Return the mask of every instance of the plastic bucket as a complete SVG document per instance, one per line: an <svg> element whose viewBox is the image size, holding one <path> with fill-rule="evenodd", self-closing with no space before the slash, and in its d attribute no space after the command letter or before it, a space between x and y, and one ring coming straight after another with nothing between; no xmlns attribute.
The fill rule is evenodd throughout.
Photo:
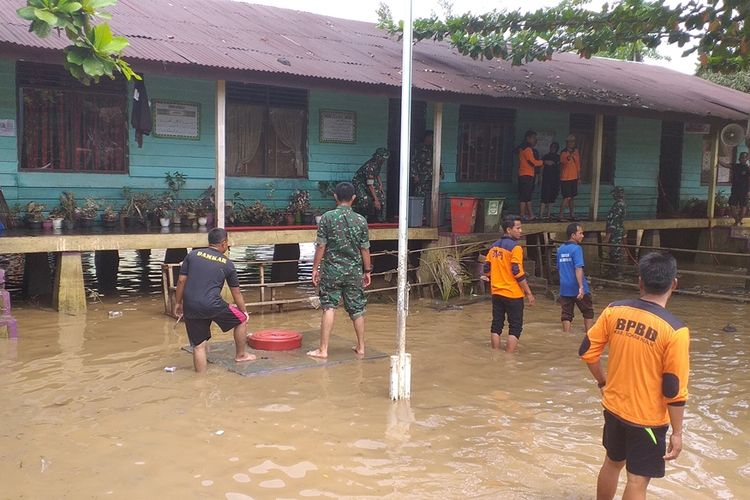
<svg viewBox="0 0 750 500"><path fill-rule="evenodd" d="M478 198L470 197L450 197L451 207L451 225L453 233L462 234L473 233L478 203Z"/></svg>
<svg viewBox="0 0 750 500"><path fill-rule="evenodd" d="M422 227L423 221L424 210L425 200L423 197L409 197L408 227Z"/></svg>

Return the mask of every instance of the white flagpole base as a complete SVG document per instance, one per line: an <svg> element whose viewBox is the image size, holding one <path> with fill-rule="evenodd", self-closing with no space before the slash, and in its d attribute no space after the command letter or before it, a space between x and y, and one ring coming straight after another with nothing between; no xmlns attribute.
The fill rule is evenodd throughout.
<svg viewBox="0 0 750 500"><path fill-rule="evenodd" d="M390 357L391 362L390 391L390 396L391 400L397 400L410 399L411 367L411 354L405 353L403 357L396 355Z"/></svg>

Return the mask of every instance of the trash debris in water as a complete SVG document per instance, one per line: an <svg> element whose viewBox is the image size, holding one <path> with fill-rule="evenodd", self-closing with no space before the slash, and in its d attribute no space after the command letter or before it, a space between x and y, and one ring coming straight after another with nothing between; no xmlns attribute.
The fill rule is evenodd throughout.
<svg viewBox="0 0 750 500"><path fill-rule="evenodd" d="M215 435L219 436L223 435L225 431L223 430L217 430L215 433Z"/></svg>
<svg viewBox="0 0 750 500"><path fill-rule="evenodd" d="M109 311L108 316L111 319L116 318L124 316L123 315L122 311Z"/></svg>
<svg viewBox="0 0 750 500"><path fill-rule="evenodd" d="M164 368L165 373L166 372L168 372L172 373L176 371L176 367L174 366L168 366Z"/></svg>
<svg viewBox="0 0 750 500"><path fill-rule="evenodd" d="M42 456L41 459L41 473L46 472L46 471L49 467L51 465L51 461L47 460Z"/></svg>
<svg viewBox="0 0 750 500"><path fill-rule="evenodd" d="M321 305L320 300L318 296L310 296L309 299L310 306L316 309L319 309Z"/></svg>
<svg viewBox="0 0 750 500"><path fill-rule="evenodd" d="M728 323L727 325L722 328L722 332L723 331L727 333L733 333L737 332L737 328L732 325Z"/></svg>

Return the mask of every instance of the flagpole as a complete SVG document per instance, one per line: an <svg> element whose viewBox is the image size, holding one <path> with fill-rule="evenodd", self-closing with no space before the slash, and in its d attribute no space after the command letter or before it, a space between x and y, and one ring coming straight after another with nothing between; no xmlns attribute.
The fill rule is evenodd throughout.
<svg viewBox="0 0 750 500"><path fill-rule="evenodd" d="M392 400L410 399L411 363L410 356L406 351L406 320L408 313L408 285L407 281L408 255L408 216L409 174L411 123L412 52L413 29L412 24L412 0L405 0L407 9L403 32L402 67L401 122L400 154L399 197L398 264L397 331L396 339L397 355L391 357L391 371L390 396Z"/></svg>

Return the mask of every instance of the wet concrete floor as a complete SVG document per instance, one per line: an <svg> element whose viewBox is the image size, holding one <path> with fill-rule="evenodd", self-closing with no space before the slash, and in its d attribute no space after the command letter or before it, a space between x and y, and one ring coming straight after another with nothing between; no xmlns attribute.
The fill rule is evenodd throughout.
<svg viewBox="0 0 750 500"><path fill-rule="evenodd" d="M408 351L413 355L412 402L396 404L388 400L389 360L370 361L246 378L212 365L204 378L192 373L191 356L180 349L187 342L183 327L172 330L174 320L164 316L160 294L137 297L107 298L80 319L22 305L16 309L21 337L16 342L0 338L0 498L286 498L430 498L593 499L596 474L602 459L600 394L576 354L582 333L579 320L574 335L561 333L558 306L540 295L536 308L528 309L519 351L513 356L489 350L490 303L481 301L458 310L436 312L427 300L412 301L408 327ZM750 498L750 308L736 303L675 297L670 308L692 328L691 398L687 407L683 455L667 467L667 478L652 482L653 498ZM395 307L380 303L367 308L368 345L388 353L394 350ZM307 331L317 329L320 312L310 309L281 314L251 315L251 329L277 327ZM633 295L630 290L607 290L595 294L597 311L609 301ZM341 313L333 334L353 339L350 323ZM124 316L109 320L107 310L120 309ZM728 322L738 329L734 333L721 331ZM177 366L175 373L164 372L164 366ZM229 335L217 334L215 340L229 340Z"/></svg>

